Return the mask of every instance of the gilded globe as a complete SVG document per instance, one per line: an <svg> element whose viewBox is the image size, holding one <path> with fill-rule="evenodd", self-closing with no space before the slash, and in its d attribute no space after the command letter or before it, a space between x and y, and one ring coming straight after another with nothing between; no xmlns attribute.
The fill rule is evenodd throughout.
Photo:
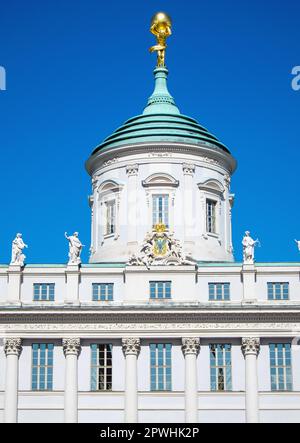
<svg viewBox="0 0 300 443"><path fill-rule="evenodd" d="M169 30L173 24L169 15L163 12L158 12L152 17L151 24L151 32L156 36L159 31L160 30L164 29Z"/></svg>

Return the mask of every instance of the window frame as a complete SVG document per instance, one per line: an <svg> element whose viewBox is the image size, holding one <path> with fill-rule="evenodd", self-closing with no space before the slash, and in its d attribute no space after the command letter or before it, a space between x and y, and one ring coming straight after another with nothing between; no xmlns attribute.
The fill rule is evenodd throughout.
<svg viewBox="0 0 300 443"><path fill-rule="evenodd" d="M208 292L209 290L208 299L209 301L218 302L230 301L231 300L230 287L230 282L208 282ZM216 298L218 297L218 286L221 286L221 290L222 294L221 293L222 298L220 299ZM211 298L211 290L212 286L214 288L214 292L213 297L215 298ZM228 292L228 294L225 293Z"/></svg>
<svg viewBox="0 0 300 443"><path fill-rule="evenodd" d="M218 219L217 213L218 207L218 200L214 198L206 196L205 207L205 214L206 218L205 225L207 235L216 236L220 235L219 234ZM208 214L208 204L212 202L214 210L213 209L214 214L210 216ZM211 223L211 219L209 222L209 217L213 219L213 226L214 230L209 230L209 224Z"/></svg>
<svg viewBox="0 0 300 443"><path fill-rule="evenodd" d="M293 391L293 383L292 360L292 348L291 343L279 343L269 342L269 354L270 380L270 384L271 392L289 392ZM273 345L275 352L274 357L275 365L272 364L271 348ZM284 350L282 357L278 357L278 347L281 346ZM280 383L279 379L280 375L280 371L284 378L283 384L283 388L280 388ZM286 347L288 347L289 354L289 358L287 358L286 353ZM275 384L273 381L273 374L275 374L276 380ZM281 365L277 362L282 360L285 364ZM287 359L289 361L289 365L286 364Z"/></svg>
<svg viewBox="0 0 300 443"><path fill-rule="evenodd" d="M210 388L211 392L232 392L232 343L210 343L209 346L210 370ZM219 369L223 369L223 389L220 389L219 386L220 381L219 380ZM216 364L213 366L212 349L214 346L216 353L214 360ZM221 347L225 347L222 350L222 364L218 363L220 362L219 349ZM227 363L227 353L229 354L229 358L230 364ZM214 372L215 382L214 381L212 376ZM215 389L213 386L213 382L215 385Z"/></svg>
<svg viewBox="0 0 300 443"><path fill-rule="evenodd" d="M267 297L268 301L288 301L290 298L290 291L289 282L267 282ZM277 289L276 285L279 285L280 293L280 298L277 298ZM285 289L287 289L287 296L285 299ZM272 286L272 293L270 290Z"/></svg>
<svg viewBox="0 0 300 443"><path fill-rule="evenodd" d="M151 197L152 197L151 201L152 215L152 229L154 229L157 224L162 223L166 226L166 230L170 230L170 194L167 192L161 193L157 193L153 192ZM160 209L159 208L160 204L155 204L155 199L159 199L160 197L162 200L162 206L161 211L162 215L161 220L159 218L160 213ZM157 220L154 219L158 217L157 216L159 217ZM158 208L154 207L158 205ZM167 200L167 202L164 201Z"/></svg>
<svg viewBox="0 0 300 443"><path fill-rule="evenodd" d="M92 283L92 301L95 302L110 302L114 301L114 283L110 282L111 283L98 283L94 282L96 283ZM103 299L101 299L102 286L103 287L105 287L105 298L106 296L108 297L111 295L111 299L107 298ZM98 291L98 297L100 298L95 299L94 296L94 288L97 287ZM110 295L109 293L111 289L111 293Z"/></svg>
<svg viewBox="0 0 300 443"><path fill-rule="evenodd" d="M51 282L51 283L46 282L48 283L42 282L44 283L33 283L33 301L36 302L54 302L55 300L55 283ZM43 290L43 286L45 286L47 290L46 293L47 298L42 300L43 294L42 295ZM36 297L36 288L40 289L39 290L38 298L34 298Z"/></svg>
<svg viewBox="0 0 300 443"><path fill-rule="evenodd" d="M90 373L90 388L91 392L112 392L113 374L113 345L110 343L91 343L90 346L91 357L90 362L91 362ZM97 365L93 364L93 354L94 350L93 347L96 347L96 357ZM100 352L102 352L99 348L103 347L104 357L103 359L105 364L101 365L101 356ZM103 369L104 379L105 380L101 381L101 377L100 370ZM93 369L96 373L96 379L97 380L93 381ZM109 377L108 370L110 370L110 381L107 381L108 377ZM96 389L93 388L93 383L96 382ZM110 358L110 366L107 363L108 358ZM105 388L100 389L101 382ZM111 357L107 357L108 352L110 352L110 356Z"/></svg>
<svg viewBox="0 0 300 443"><path fill-rule="evenodd" d="M54 355L55 345L54 343L36 342L32 342L31 345L31 392L53 392L53 386L54 364ZM48 363L42 366L45 367L44 382L45 388L43 389L40 388L41 383L40 376L40 369L41 365L39 363L41 360L41 346L46 346L45 360ZM35 351L34 346L37 345L38 349L37 348L38 353L37 364L34 364L34 353ZM34 371L32 370L36 367L37 368L36 379L36 389L33 388L34 383L33 381L34 375L33 377ZM49 346L53 347L50 350L52 354L52 365L48 365L49 353ZM49 370L50 368L51 382L50 388L49 385L48 378Z"/></svg>
<svg viewBox="0 0 300 443"><path fill-rule="evenodd" d="M149 343L150 361L150 392L172 392L172 347L173 347L171 343ZM160 356L159 353L159 347L162 347L162 357L163 365L156 364L152 365L153 348L155 347L155 364L159 361ZM158 378L162 377L162 383ZM155 382L152 381L155 379ZM169 360L169 364L167 363ZM162 389L160 388L162 385Z"/></svg>
<svg viewBox="0 0 300 443"><path fill-rule="evenodd" d="M104 202L105 208L105 221L104 238L106 238L114 236L116 232L116 201L115 199L111 199Z"/></svg>
<svg viewBox="0 0 300 443"><path fill-rule="evenodd" d="M171 300L172 298L172 281L170 280L159 281L155 280L150 280L149 283L149 299L152 301ZM154 284L156 286L154 287L155 293L155 297L151 297L153 292L152 289ZM159 292L162 292L163 296L164 297L159 297ZM160 290L160 285L162 285L162 287Z"/></svg>

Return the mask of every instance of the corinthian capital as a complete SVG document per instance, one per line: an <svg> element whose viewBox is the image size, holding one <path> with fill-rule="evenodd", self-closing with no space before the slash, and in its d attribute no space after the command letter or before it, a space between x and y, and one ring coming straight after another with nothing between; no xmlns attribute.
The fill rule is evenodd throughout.
<svg viewBox="0 0 300 443"><path fill-rule="evenodd" d="M122 349L125 356L131 354L138 356L140 352L140 339L138 338L125 338L123 339L122 340Z"/></svg>
<svg viewBox="0 0 300 443"><path fill-rule="evenodd" d="M62 341L64 355L67 356L68 354L79 355L81 349L80 342L80 338L64 338Z"/></svg>
<svg viewBox="0 0 300 443"><path fill-rule="evenodd" d="M127 165L126 168L126 172L128 176L136 176L138 175L139 165L137 164L130 164L132 165Z"/></svg>
<svg viewBox="0 0 300 443"><path fill-rule="evenodd" d="M256 337L249 337L245 338L242 338L242 351L244 356L246 356L248 354L254 354L257 356L258 356L260 349L260 339Z"/></svg>
<svg viewBox="0 0 300 443"><path fill-rule="evenodd" d="M22 349L22 342L21 338L5 338L4 341L4 351L6 355L16 355L19 357L20 354Z"/></svg>
<svg viewBox="0 0 300 443"><path fill-rule="evenodd" d="M195 354L196 356L199 354L200 350L200 339L195 337L196 338L182 338L182 351L184 355L184 356L188 354Z"/></svg>
<svg viewBox="0 0 300 443"><path fill-rule="evenodd" d="M182 166L184 175L189 175L193 176L195 172L195 165L191 163L183 163L183 165Z"/></svg>

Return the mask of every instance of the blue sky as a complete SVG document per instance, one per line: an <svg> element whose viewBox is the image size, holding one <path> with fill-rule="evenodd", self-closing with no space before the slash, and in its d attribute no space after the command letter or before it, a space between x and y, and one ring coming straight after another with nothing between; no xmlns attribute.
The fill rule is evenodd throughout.
<svg viewBox="0 0 300 443"><path fill-rule="evenodd" d="M1 157L0 175L1 203L0 236L0 263L7 263L10 259L11 239L20 231L29 245L27 263L58 263L67 261L67 246L63 231L79 230L82 243L90 245L90 214L87 197L90 192L90 179L84 168L84 163L95 146L125 120L141 112L153 87L152 70L156 60L147 51L154 40L148 30L151 17L157 10L165 10L172 16L174 33L168 47L169 88L182 113L195 118L223 141L238 161L238 167L232 182L232 191L237 196L233 212L233 233L236 260L241 260L241 238L245 229L249 229L262 245L256 252L257 261L298 261L300 256L292 239L300 237L299 177L300 155L300 91L294 91L291 86L293 66L300 65L300 1L217 0L213 2L189 0L158 1L154 0L116 0L109 2L90 0L22 1L11 0L1 4L0 25L0 66L5 67L7 75L7 91L0 91L0 135ZM88 260L88 246L83 253L83 260Z"/></svg>

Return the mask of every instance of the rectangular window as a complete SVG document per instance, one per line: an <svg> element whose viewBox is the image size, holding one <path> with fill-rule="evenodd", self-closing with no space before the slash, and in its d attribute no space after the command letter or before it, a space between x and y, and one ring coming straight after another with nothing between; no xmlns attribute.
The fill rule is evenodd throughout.
<svg viewBox="0 0 300 443"><path fill-rule="evenodd" d="M171 391L172 387L171 382L171 354L172 344L150 344L151 379L151 391Z"/></svg>
<svg viewBox="0 0 300 443"><path fill-rule="evenodd" d="M33 343L32 346L32 391L42 391L46 390L51 391L53 387L53 353L54 345L45 343Z"/></svg>
<svg viewBox="0 0 300 443"><path fill-rule="evenodd" d="M171 281L161 281L157 282L154 281L150 282L150 299L170 299L171 297Z"/></svg>
<svg viewBox="0 0 300 443"><path fill-rule="evenodd" d="M212 301L229 301L230 299L230 283L209 283L209 300Z"/></svg>
<svg viewBox="0 0 300 443"><path fill-rule="evenodd" d="M153 220L153 227L155 227L155 225L159 223L163 223L168 229L169 225L169 195L167 194L161 194L157 195L153 195L153 212L152 216Z"/></svg>
<svg viewBox="0 0 300 443"><path fill-rule="evenodd" d="M268 300L288 300L289 298L289 283L286 282L282 283L275 283L269 282L268 284L267 282L268 292Z"/></svg>
<svg viewBox="0 0 300 443"><path fill-rule="evenodd" d="M106 235L110 235L115 233L115 224L116 212L116 208L115 201L108 201L110 202L106 202Z"/></svg>
<svg viewBox="0 0 300 443"><path fill-rule="evenodd" d="M112 344L91 344L91 391L108 391L112 390Z"/></svg>
<svg viewBox="0 0 300 443"><path fill-rule="evenodd" d="M214 391L231 391L232 389L231 361L231 344L210 344L210 368L211 390Z"/></svg>
<svg viewBox="0 0 300 443"><path fill-rule="evenodd" d="M208 233L212 233L216 234L217 231L216 226L216 209L217 203L216 201L207 199L206 202L206 228Z"/></svg>
<svg viewBox="0 0 300 443"><path fill-rule="evenodd" d="M113 301L113 283L93 283L92 286L92 300L95 301Z"/></svg>
<svg viewBox="0 0 300 443"><path fill-rule="evenodd" d="M33 292L34 292L33 296L33 300L36 301L54 301L54 292L55 284L53 283L34 283L33 286Z"/></svg>
<svg viewBox="0 0 300 443"><path fill-rule="evenodd" d="M270 358L270 364L271 386L271 391L288 391L292 390L292 380L291 357L291 346L288 342L288 344L269 344Z"/></svg>

